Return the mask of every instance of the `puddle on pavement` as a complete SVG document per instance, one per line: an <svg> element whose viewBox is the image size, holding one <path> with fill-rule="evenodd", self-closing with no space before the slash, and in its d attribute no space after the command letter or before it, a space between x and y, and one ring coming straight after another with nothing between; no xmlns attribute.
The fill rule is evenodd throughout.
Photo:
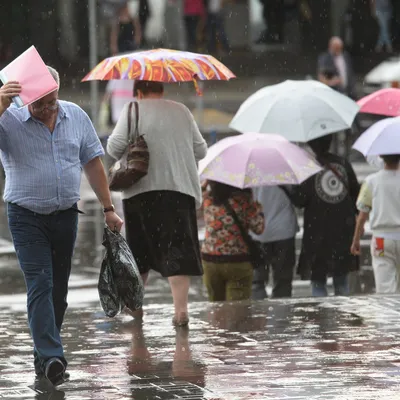
<svg viewBox="0 0 400 400"><path fill-rule="evenodd" d="M334 300L300 302L288 301L225 303L216 304L198 303L192 305L190 328L174 330L171 324L172 307L168 306L146 308L143 324L122 316L115 319L106 319L98 309L72 310L68 313L63 334L72 380L62 387L67 399L249 399L280 399L284 398L331 399L349 398L360 399L375 399L378 394L390 399L400 383L399 356L400 330L387 334L381 322L365 321L356 310L366 310L376 299ZM0 328L0 397L8 391L20 389L20 399L34 399L34 395L29 387L33 380L31 360L31 345L24 314L2 310ZM393 325L394 312L385 323ZM352 307L353 311L343 311L341 306Z"/></svg>

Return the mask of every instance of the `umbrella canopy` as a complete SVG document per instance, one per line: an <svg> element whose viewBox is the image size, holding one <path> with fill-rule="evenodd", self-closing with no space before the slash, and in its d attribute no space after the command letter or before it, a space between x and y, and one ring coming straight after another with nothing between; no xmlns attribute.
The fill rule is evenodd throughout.
<svg viewBox="0 0 400 400"><path fill-rule="evenodd" d="M388 83L394 81L400 80L400 67L399 69L400 57L391 57L388 61L384 61L372 69L365 77L365 82L369 84L383 84Z"/></svg>
<svg viewBox="0 0 400 400"><path fill-rule="evenodd" d="M357 103L360 107L360 112L383 115L390 116L400 116L400 89L392 88L388 88L379 90L357 101Z"/></svg>
<svg viewBox="0 0 400 400"><path fill-rule="evenodd" d="M241 132L250 131L261 133L275 132L294 142L306 142L325 135L350 128L360 107L354 101L323 84L316 81L288 81L261 89L251 96L244 102L231 122L230 127Z"/></svg>
<svg viewBox="0 0 400 400"><path fill-rule="evenodd" d="M395 118L387 118L377 122L364 132L355 143L353 147L365 156L387 155L394 154L400 154L400 117Z"/></svg>
<svg viewBox="0 0 400 400"><path fill-rule="evenodd" d="M199 163L199 174L202 179L208 179L240 188L246 188L264 186L270 186L286 184L299 184L322 169L309 153L278 135L265 135L254 133L247 134L230 137L222 140L210 147L206 158Z"/></svg>
<svg viewBox="0 0 400 400"><path fill-rule="evenodd" d="M125 79L155 81L171 83L172 82L181 82L199 80L230 80L236 76L224 65L212 56L188 52L165 49L155 49L153 50L129 53L107 58L101 62L90 72L84 77L82 81L100 80Z"/></svg>

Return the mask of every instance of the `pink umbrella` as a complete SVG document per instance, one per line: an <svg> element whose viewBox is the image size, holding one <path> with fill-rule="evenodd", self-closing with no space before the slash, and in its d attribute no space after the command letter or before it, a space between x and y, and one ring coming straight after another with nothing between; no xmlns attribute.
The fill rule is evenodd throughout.
<svg viewBox="0 0 400 400"><path fill-rule="evenodd" d="M235 187L244 188L290 184L299 184L322 169L312 156L304 150L281 136L252 133L247 133L242 135L226 138L211 146L205 159L200 162L199 169L200 178L207 179L227 184Z"/></svg>
<svg viewBox="0 0 400 400"><path fill-rule="evenodd" d="M360 112L383 115L390 116L400 116L400 89L394 88L388 88L379 90L359 100L357 103L360 107Z"/></svg>

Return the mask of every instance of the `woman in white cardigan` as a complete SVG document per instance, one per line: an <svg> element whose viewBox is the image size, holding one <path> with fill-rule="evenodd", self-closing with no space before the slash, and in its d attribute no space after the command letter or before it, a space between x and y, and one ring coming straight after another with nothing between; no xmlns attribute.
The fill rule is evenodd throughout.
<svg viewBox="0 0 400 400"><path fill-rule="evenodd" d="M145 283L151 268L169 279L175 308L174 324L178 326L188 325L188 294L191 276L201 276L203 272L199 247L196 210L201 204L201 190L196 163L206 156L207 146L190 111L183 104L163 99L164 90L162 82L135 81L134 95L138 100L139 119L138 126L139 134L144 136L149 149L150 157L148 174L122 194L126 229L126 237ZM128 146L128 117L129 103L124 108L113 132L108 141L107 150L114 159L120 159ZM135 107L130 107L132 111L131 128L134 133L136 126ZM137 317L142 315L141 310L133 315Z"/></svg>

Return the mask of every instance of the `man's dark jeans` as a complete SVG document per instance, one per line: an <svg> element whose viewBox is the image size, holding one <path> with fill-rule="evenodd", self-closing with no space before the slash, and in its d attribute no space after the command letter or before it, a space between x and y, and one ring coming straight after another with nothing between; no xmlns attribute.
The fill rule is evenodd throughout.
<svg viewBox="0 0 400 400"><path fill-rule="evenodd" d="M272 266L273 285L272 298L292 297L292 288L293 274L296 260L295 255L295 238L289 238L291 239L282 240L263 244L265 250L267 255L268 263L265 267L259 268L254 270L253 281L253 290L252 297L256 300L260 300L266 297L265 285L268 281L269 271L269 267Z"/></svg>
<svg viewBox="0 0 400 400"><path fill-rule="evenodd" d="M44 215L38 214L16 205L9 203L7 207L8 221L18 259L25 278L27 289L28 320L34 344L35 369L36 373L43 373L46 361L57 356L66 366L60 332L67 306L68 281L71 269L71 261L77 233L78 215L76 207L51 215Z"/></svg>

